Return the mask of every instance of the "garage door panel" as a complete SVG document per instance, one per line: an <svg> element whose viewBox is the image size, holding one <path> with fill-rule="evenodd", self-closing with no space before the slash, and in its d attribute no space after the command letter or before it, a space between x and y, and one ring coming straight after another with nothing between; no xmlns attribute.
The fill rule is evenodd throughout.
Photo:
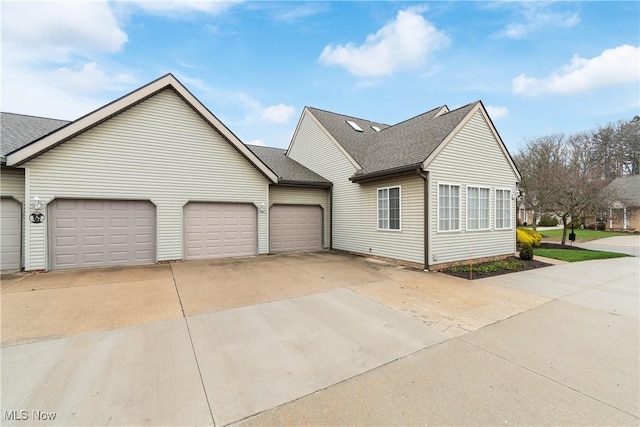
<svg viewBox="0 0 640 427"><path fill-rule="evenodd" d="M254 205L250 204L216 203L207 203L193 202L187 204L184 211L185 231L185 259L194 259L239 256L249 256L257 254L257 211Z"/></svg>
<svg viewBox="0 0 640 427"><path fill-rule="evenodd" d="M16 200L8 198L0 199L1 203L0 208L0 269L5 270L20 270L22 262L22 205Z"/></svg>
<svg viewBox="0 0 640 427"><path fill-rule="evenodd" d="M285 252L315 251L322 249L322 207L313 205L273 205L270 211L270 247L272 253Z"/></svg>
<svg viewBox="0 0 640 427"><path fill-rule="evenodd" d="M49 207L50 224L52 225L50 243L51 269L60 269L122 265L146 264L155 262L155 207L150 202L136 201L74 200L60 199L51 203Z"/></svg>

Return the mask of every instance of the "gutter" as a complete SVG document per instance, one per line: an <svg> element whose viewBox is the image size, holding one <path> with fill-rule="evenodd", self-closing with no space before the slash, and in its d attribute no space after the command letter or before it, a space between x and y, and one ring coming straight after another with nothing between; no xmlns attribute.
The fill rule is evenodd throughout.
<svg viewBox="0 0 640 427"><path fill-rule="evenodd" d="M331 188L333 184L330 182L314 182L306 181L284 180L279 179L276 185L287 186L301 187L322 188Z"/></svg>
<svg viewBox="0 0 640 427"><path fill-rule="evenodd" d="M429 270L429 223L430 225L429 216L429 175L428 171L422 171L419 167L415 171L418 175L422 177L424 181L424 208L423 206L424 214L423 213L424 221L424 270L427 271Z"/></svg>
<svg viewBox="0 0 640 427"><path fill-rule="evenodd" d="M379 171L369 173L360 175L355 175L349 178L349 180L355 183L361 183L382 178L398 176L399 175L403 175L415 172L416 170L420 170L422 163L417 163L415 164L402 166L400 167Z"/></svg>

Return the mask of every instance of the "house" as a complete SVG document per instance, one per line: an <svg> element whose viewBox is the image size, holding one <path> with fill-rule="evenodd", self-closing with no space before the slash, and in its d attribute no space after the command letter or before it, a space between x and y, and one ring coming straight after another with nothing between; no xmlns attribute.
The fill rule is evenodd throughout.
<svg viewBox="0 0 640 427"><path fill-rule="evenodd" d="M623 230L640 230L640 175L632 175L630 176L617 178L604 188L603 193L608 200L609 215L608 216L608 229Z"/></svg>
<svg viewBox="0 0 640 427"><path fill-rule="evenodd" d="M3 113L1 179L2 269L48 270L156 263L166 261L241 256L331 248L394 259L432 269L456 262L512 255L515 250L515 197L519 173L480 101L451 111L445 105L393 126L305 107L288 150L245 145L173 76L168 74L74 121L69 122Z"/></svg>
<svg viewBox="0 0 640 427"><path fill-rule="evenodd" d="M3 146L20 146L6 154L6 163L2 169L3 270L15 265L15 258L5 261L5 229L16 223L6 218L5 199L22 205L22 231L13 230L14 234L22 235L22 265L25 270L50 270L72 268L142 264L173 260L255 255L269 252L269 207L274 199L275 220L286 221L310 204L321 210L328 209L330 183L290 159L274 159L274 169L281 167L280 176L243 143L171 75L167 75L73 122L49 122L40 129L41 137L29 142L14 140L9 144L3 132ZM287 239L294 239L299 248L305 244L294 236L285 235L280 246L286 249ZM318 240L314 229L313 249L325 247L324 239ZM44 222L33 222L31 216L39 210L44 214ZM9 115L3 115L2 127L12 127ZM290 205L293 198L296 206L293 210L279 209L278 205ZM24 118L28 122L35 122L36 118ZM321 230L324 224L313 223ZM301 189L305 197L297 197ZM7 130L6 134L20 132Z"/></svg>
<svg viewBox="0 0 640 427"><path fill-rule="evenodd" d="M481 102L476 102L451 111L445 105L393 126L308 107L304 109L287 152L288 156L332 182L332 248L401 260L428 268L437 268L471 259L484 259L513 255L515 251L515 217L517 186L521 176Z"/></svg>

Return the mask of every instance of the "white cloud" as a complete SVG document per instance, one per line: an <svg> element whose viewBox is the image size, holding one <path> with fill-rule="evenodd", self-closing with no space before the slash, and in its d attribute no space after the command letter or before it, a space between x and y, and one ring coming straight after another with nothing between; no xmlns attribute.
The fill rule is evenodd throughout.
<svg viewBox="0 0 640 427"><path fill-rule="evenodd" d="M487 104L486 109L489 115L492 120L498 120L507 116L508 114L508 109L507 107L495 106L488 105Z"/></svg>
<svg viewBox="0 0 640 427"><path fill-rule="evenodd" d="M263 140L259 139L255 139L246 143L246 144L251 145L262 146L266 146L266 145Z"/></svg>
<svg viewBox="0 0 640 427"><path fill-rule="evenodd" d="M274 18L279 21L290 22L299 20L311 16L326 12L328 8L327 4L313 3L284 2L286 9L277 12ZM295 7L291 7L291 5L295 5Z"/></svg>
<svg viewBox="0 0 640 427"><path fill-rule="evenodd" d="M117 91L119 95L132 88L136 81L129 73L104 69L99 58L120 51L127 41L127 35L120 27L108 1L75 2L71 1L51 2L4 2L2 6L2 110L65 119L74 119L100 106L111 99L112 95L107 91Z"/></svg>
<svg viewBox="0 0 640 427"><path fill-rule="evenodd" d="M279 124L283 124L288 123L291 119L297 113L294 107L282 104L279 104L263 108L260 114L263 121L267 123Z"/></svg>
<svg viewBox="0 0 640 427"><path fill-rule="evenodd" d="M345 67L349 72L357 76L387 76L393 74L395 70L419 67L424 63L429 53L447 46L449 42L448 36L423 18L418 9L409 9L399 11L395 19L387 24L374 34L370 34L362 45L357 46L352 43L344 45L333 46L329 45L324 48L319 58L320 62L326 65L336 65Z"/></svg>
<svg viewBox="0 0 640 427"><path fill-rule="evenodd" d="M125 73L118 73L110 74L103 69L95 62L90 62L82 65L81 69L75 69L67 67L59 68L51 73L53 79L57 82L59 87L64 88L72 92L79 93L99 93L108 90L116 90L121 91L130 86L136 81L134 77Z"/></svg>
<svg viewBox="0 0 640 427"><path fill-rule="evenodd" d="M525 2L521 3L507 3L508 7L514 4L521 9L518 10L521 17L520 22L511 23L503 30L501 34L509 38L519 39L523 38L532 33L555 27L566 28L570 28L578 24L580 21L578 14L570 12L563 12L552 10L553 3L545 2Z"/></svg>
<svg viewBox="0 0 640 427"><path fill-rule="evenodd" d="M137 6L144 11L151 14L173 17L178 17L194 13L204 13L210 15L218 15L242 0L233 0L229 1L217 0L202 0L180 1L139 0L132 1L126 0L124 4Z"/></svg>
<svg viewBox="0 0 640 427"><path fill-rule="evenodd" d="M3 2L2 9L3 45L33 52L33 56L42 60L44 55L49 59L73 53L102 52L118 52L127 41L127 35L119 26L111 9L106 1L78 2L64 1L66 2Z"/></svg>
<svg viewBox="0 0 640 427"><path fill-rule="evenodd" d="M532 78L522 74L514 78L512 83L514 93L526 95L536 95L544 93L557 93L566 94L584 92L598 88L607 87L636 82L640 81L640 48L628 45L624 45L611 49L604 50L600 56L589 59L574 56L569 64L564 66L558 71L545 78Z"/></svg>

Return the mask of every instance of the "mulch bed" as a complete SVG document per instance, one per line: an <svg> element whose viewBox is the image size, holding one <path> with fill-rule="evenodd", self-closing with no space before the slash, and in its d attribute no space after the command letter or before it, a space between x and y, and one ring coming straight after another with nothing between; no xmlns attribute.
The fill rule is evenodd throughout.
<svg viewBox="0 0 640 427"><path fill-rule="evenodd" d="M552 265L544 262L533 260L528 260L524 266L518 269L508 270L499 270L491 272L479 272L474 269L473 274L473 280L478 279L495 276L545 267ZM540 248L551 249L586 250L575 246L563 245L554 243L544 242L540 244ZM457 271L451 271L451 269L444 269L439 272L462 278L469 279L469 272ZM510 260L520 260L516 257L511 257Z"/></svg>

